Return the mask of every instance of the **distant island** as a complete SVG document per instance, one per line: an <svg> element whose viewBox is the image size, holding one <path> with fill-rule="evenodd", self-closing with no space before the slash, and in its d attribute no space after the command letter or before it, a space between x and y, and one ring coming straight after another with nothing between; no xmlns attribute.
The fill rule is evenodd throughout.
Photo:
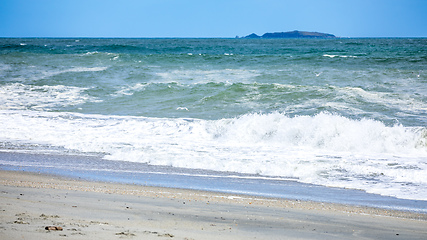
<svg viewBox="0 0 427 240"><path fill-rule="evenodd" d="M261 36L258 35L254 33L251 34L241 38L252 39L264 39L285 38L332 38L336 38L336 36L331 34L315 32L300 31L294 30L296 31L284 32L266 33Z"/></svg>

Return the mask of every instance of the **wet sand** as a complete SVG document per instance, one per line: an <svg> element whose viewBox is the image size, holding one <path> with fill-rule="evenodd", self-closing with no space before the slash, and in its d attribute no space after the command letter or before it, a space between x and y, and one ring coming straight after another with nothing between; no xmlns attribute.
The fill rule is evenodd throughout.
<svg viewBox="0 0 427 240"><path fill-rule="evenodd" d="M427 214L423 214L335 204L267 198L210 192L120 184L82 181L32 173L0 171L0 239L168 239L334 239L424 239L427 235Z"/></svg>

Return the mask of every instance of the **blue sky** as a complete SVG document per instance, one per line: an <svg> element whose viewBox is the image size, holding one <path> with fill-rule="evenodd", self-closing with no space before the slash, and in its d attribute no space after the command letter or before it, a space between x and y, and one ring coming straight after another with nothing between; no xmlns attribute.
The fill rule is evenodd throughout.
<svg viewBox="0 0 427 240"><path fill-rule="evenodd" d="M427 37L427 0L297 0L293 1L279 0L115 0L0 0L0 37L228 37L243 36L253 33L262 34L266 32L280 32L297 30L322 32L329 33L344 37Z"/></svg>

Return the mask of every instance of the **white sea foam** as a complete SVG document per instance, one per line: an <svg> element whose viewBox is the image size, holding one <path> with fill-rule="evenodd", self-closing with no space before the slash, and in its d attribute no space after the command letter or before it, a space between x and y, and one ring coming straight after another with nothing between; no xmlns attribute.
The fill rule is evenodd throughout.
<svg viewBox="0 0 427 240"><path fill-rule="evenodd" d="M108 69L108 67L76 67L60 69L51 69L39 67L31 66L29 66L29 68L22 69L17 76L12 79L15 81L25 82L28 81L38 81L44 79L48 79L54 76L56 76L62 74L70 73L89 72L99 72Z"/></svg>
<svg viewBox="0 0 427 240"><path fill-rule="evenodd" d="M94 52L87 52L81 55L81 56L90 55L100 54L100 52L96 51L92 51Z"/></svg>
<svg viewBox="0 0 427 240"><path fill-rule="evenodd" d="M117 53L103 52L94 51L92 52L87 52L83 54L79 55L82 56L95 56L99 55L102 56L106 56L110 58L110 60L117 60L120 56L121 55Z"/></svg>
<svg viewBox="0 0 427 240"><path fill-rule="evenodd" d="M112 96L119 97L125 95L129 96L134 94L136 92L143 91L146 87L149 84L145 83L135 83L137 84L123 86L117 91L112 94Z"/></svg>
<svg viewBox="0 0 427 240"><path fill-rule="evenodd" d="M108 55L114 56L118 56L120 55L116 53L104 52L93 51L91 52L87 52L83 54L79 55L81 56L90 55L98 55L96 54L105 55L103 54Z"/></svg>
<svg viewBox="0 0 427 240"><path fill-rule="evenodd" d="M327 54L322 55L325 57L333 58L337 57L346 58L357 58L357 56L345 55L337 55Z"/></svg>
<svg viewBox="0 0 427 240"><path fill-rule="evenodd" d="M401 110L417 111L420 110L427 110L427 103L416 99L409 94L401 94L385 92L367 91L361 88L357 87L342 87L344 88L333 87L337 92L342 94L346 96L346 98L353 99L358 98L368 102L380 105L384 105L390 108L398 108Z"/></svg>
<svg viewBox="0 0 427 240"><path fill-rule="evenodd" d="M248 114L238 118L217 120L177 119L88 115L72 113L56 113L2 110L0 114L0 142L20 145L27 144L47 146L85 153L103 153L106 159L147 163L151 164L256 174L295 179L302 182L333 186L363 189L369 192L406 198L427 200L427 130L423 128L410 128L399 125L393 126L386 126L380 122L368 119L352 120L340 116L322 113L315 116L300 116L291 118L279 113L265 114Z"/></svg>
<svg viewBox="0 0 427 240"><path fill-rule="evenodd" d="M219 83L233 83L237 82L242 83L250 83L253 78L260 75L259 71L254 70L234 69L223 69L219 70L176 70L165 72L155 73L162 78L161 82L178 82L186 84L196 84L212 82Z"/></svg>
<svg viewBox="0 0 427 240"><path fill-rule="evenodd" d="M83 88L61 85L51 86L43 85L45 86L28 85L17 83L13 83L0 86L0 109L21 109L48 110L57 107L62 107L76 105L91 101L94 102L100 100L83 93L88 88Z"/></svg>
<svg viewBox="0 0 427 240"><path fill-rule="evenodd" d="M72 67L74 68L70 68L59 70L51 70L42 72L42 77L41 75L40 79L55 76L61 74L74 72L97 72L106 70L109 67Z"/></svg>
<svg viewBox="0 0 427 240"><path fill-rule="evenodd" d="M56 76L56 74L60 74L70 72L97 72L106 70L109 67L76 67L72 68L58 71L56 73L55 71L53 72Z"/></svg>
<svg viewBox="0 0 427 240"><path fill-rule="evenodd" d="M311 98L292 104L285 106L284 110L289 112L301 109L306 109L322 107L327 107L336 111L341 111L354 114L366 114L370 106L380 107L384 109L391 109L396 112L395 115L402 114L400 115L411 114L418 115L423 112L427 111L427 103L420 97L416 95L404 92L400 93L394 92L382 92L371 90L366 90L360 87L356 87L322 86L303 86L280 84L274 84L276 88L288 89L296 93L297 92L305 93L314 91L328 97L322 98ZM382 117L387 116L381 112L370 114L378 114L375 116Z"/></svg>

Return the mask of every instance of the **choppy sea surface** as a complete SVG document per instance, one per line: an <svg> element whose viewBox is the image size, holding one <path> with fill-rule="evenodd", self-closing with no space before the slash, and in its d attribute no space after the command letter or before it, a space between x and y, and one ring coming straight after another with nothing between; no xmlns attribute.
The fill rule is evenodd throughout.
<svg viewBox="0 0 427 240"><path fill-rule="evenodd" d="M357 189L376 194L414 200L427 200L427 39L155 39L0 39L0 152L76 156L95 156L111 161L111 171L122 164L137 163L169 169L209 170L226 174L247 174L265 179L284 179L321 186ZM0 166L11 164L4 157L0 162ZM84 163L79 163L78 169L85 169Z"/></svg>

